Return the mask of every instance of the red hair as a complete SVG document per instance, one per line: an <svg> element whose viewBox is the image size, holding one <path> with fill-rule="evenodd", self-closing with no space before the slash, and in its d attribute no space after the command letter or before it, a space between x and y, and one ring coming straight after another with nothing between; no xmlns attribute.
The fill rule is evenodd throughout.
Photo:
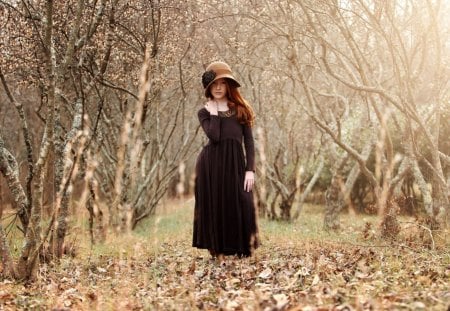
<svg viewBox="0 0 450 311"><path fill-rule="evenodd" d="M253 110L249 103L243 98L239 91L237 87L233 82L234 81L224 78L227 88L228 107L236 111L238 121L242 124L252 127L254 123L255 115ZM210 92L210 86L207 91L207 95L211 98L213 97Z"/></svg>

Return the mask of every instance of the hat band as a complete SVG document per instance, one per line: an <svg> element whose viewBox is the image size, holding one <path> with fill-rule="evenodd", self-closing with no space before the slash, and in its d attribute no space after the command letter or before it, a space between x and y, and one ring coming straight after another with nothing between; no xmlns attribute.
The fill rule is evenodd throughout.
<svg viewBox="0 0 450 311"><path fill-rule="evenodd" d="M216 73L214 74L219 75L227 74L231 75L232 74L230 70L224 69L218 69L213 71Z"/></svg>

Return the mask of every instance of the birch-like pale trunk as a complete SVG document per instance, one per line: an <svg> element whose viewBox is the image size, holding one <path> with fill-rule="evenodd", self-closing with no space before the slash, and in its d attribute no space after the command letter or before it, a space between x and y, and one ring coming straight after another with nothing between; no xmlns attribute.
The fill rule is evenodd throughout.
<svg viewBox="0 0 450 311"><path fill-rule="evenodd" d="M6 182L11 193L14 201L13 207L18 210L18 215L22 225L24 231L25 233L29 223L29 215L27 211L28 203L27 197L25 193L19 178L19 168L16 160L14 156L5 148L3 139L0 135L0 171L6 180Z"/></svg>
<svg viewBox="0 0 450 311"><path fill-rule="evenodd" d="M56 218L54 234L51 239L53 252L58 259L63 255L64 247L64 242L68 227L69 208L72 190L72 180L77 175L79 162L83 155L85 138L81 132L82 128L84 97L89 98L90 93L93 88L98 77L102 78L109 60L111 45L110 34L112 29L108 28L106 50L106 54L100 66L100 71L97 76L93 77L75 103L73 121L70 129L63 142L60 137L63 137L62 128L60 120L60 100L56 100L54 105L55 125L54 139L53 140L55 147L55 186L57 190L55 205ZM65 78L74 60L74 54L76 49L80 49L90 41L96 30L104 13L106 0L102 0L99 4L98 9L92 19L88 29L84 35L79 38L81 25L83 20L83 14L86 4L86 0L78 0L75 15L75 22L70 30L69 37L63 60L56 73L56 87L62 91ZM75 154L71 153L75 150Z"/></svg>
<svg viewBox="0 0 450 311"><path fill-rule="evenodd" d="M324 230L336 230L340 228L339 211L343 209L344 204L343 195L343 169L347 163L350 159L350 156L346 155L338 155L335 150L334 146L330 146L331 155L332 161L335 163L332 167L332 175L330 183L327 188L325 192L324 226Z"/></svg>
<svg viewBox="0 0 450 311"><path fill-rule="evenodd" d="M64 83L69 66L72 64L74 52L75 50L76 40L79 33L82 20L85 3L86 0L78 0L75 16L75 22L69 32L69 38L62 63L57 68L53 62L53 68L55 76L54 91L57 95L62 95L57 93L64 89ZM56 96L53 106L54 112L54 131L52 139L55 156L54 172L55 178L54 177L55 189L60 189L62 181L64 177L64 166L65 168L64 159L65 161L64 152L65 146L62 140L63 134L63 128L61 122L61 114L60 110L61 104L61 100Z"/></svg>
<svg viewBox="0 0 450 311"><path fill-rule="evenodd" d="M436 219L438 223L436 227L446 225L446 221L450 215L450 187L444 173L439 152L439 141L441 126L441 121L442 105L446 96L448 105L449 94L448 89L445 85L441 87L441 80L444 75L448 66L443 59L442 47L447 45L445 41L441 39L438 14L440 5L433 5L431 1L427 0L427 9L430 21L431 31L431 35L434 39L436 53L434 58L435 66L435 72L433 84L433 99L435 103L434 116L434 126L431 128L432 142L431 146L433 146L432 152L433 180L432 184L434 197L433 208L433 215ZM448 80L446 84L448 85Z"/></svg>
<svg viewBox="0 0 450 311"><path fill-rule="evenodd" d="M23 213L26 213L26 207L28 204L26 196L22 186L20 183L18 166L15 159L4 146L2 138L0 136L0 168L5 177L12 194L15 202L19 205L19 216L22 222L27 221L23 224L26 229L24 245L19 260L16 271L8 265L7 269L10 271L10 275L22 279L29 278L35 266L35 259L29 261L30 257L34 250L40 239L40 209L42 205L42 200L35 200L31 210L31 214L24 217ZM43 164L45 161L48 149L44 148L36 165L35 173L40 175L34 175L42 178L34 179L36 188L35 189L34 196L42 199L43 171ZM7 245L1 245L6 257L8 253ZM42 146L47 147L48 143ZM8 261L7 257L3 259Z"/></svg>
<svg viewBox="0 0 450 311"><path fill-rule="evenodd" d="M270 214L270 211L268 209L268 199L267 195L268 195L266 183L267 173L266 167L268 166L267 159L265 148L266 142L264 131L261 127L257 127L256 133L258 138L258 145L257 145L260 162L258 178L257 182L257 186L255 190L257 194L257 200L258 211L260 216L265 216Z"/></svg>
<svg viewBox="0 0 450 311"><path fill-rule="evenodd" d="M61 258L63 254L65 237L68 227L69 205L72 192L72 180L77 174L77 167L81 158L84 146L81 130L82 130L83 107L83 103L80 97L75 104L75 111L72 126L66 137L64 144L64 149L62 162L64 165L61 178L60 186L56 196L55 208L56 214L56 225L53 249L53 253L57 258Z"/></svg>
<svg viewBox="0 0 450 311"><path fill-rule="evenodd" d="M43 135L40 146L39 155L35 166L33 182L33 203L31 210L30 223L25 238L25 240L17 266L17 276L21 279L27 279L33 276L39 256L33 256L39 245L41 245L41 214L43 202L43 193L45 177L45 166L48 160L50 150L52 146L52 140L54 136L54 124L55 102L56 92L55 77L56 58L53 43L53 11L54 9L52 0L46 0L46 9L44 45L44 49L46 60L46 70L48 85L47 117Z"/></svg>
<svg viewBox="0 0 450 311"><path fill-rule="evenodd" d="M297 203L296 200L294 200L296 208L293 217L293 219L297 219L302 211L303 205L307 197L311 192L319 178L321 174L324 167L325 161L323 155L321 155L317 166L314 173L307 186L300 196Z"/></svg>
<svg viewBox="0 0 450 311"><path fill-rule="evenodd" d="M450 203L449 199L450 195L450 188L448 184L446 184L447 180L444 176L441 161L439 154L439 150L435 148L432 153L433 177L433 182L432 182L434 198L433 201L433 214L432 218L436 220L435 228L439 228L440 226L445 225L446 216L450 213ZM435 123L433 131L434 137L434 145L437 146L439 145L440 122L440 103L436 103L437 107L435 115Z"/></svg>
<svg viewBox="0 0 450 311"><path fill-rule="evenodd" d="M325 208L324 219L324 230L336 230L340 228L339 213L343 205L344 205L342 193L342 177L339 172L333 174L330 184L327 189L325 193L326 204Z"/></svg>
<svg viewBox="0 0 450 311"><path fill-rule="evenodd" d="M24 138L24 142L26 147L27 155L28 175L27 173L26 183L27 205L24 212L22 212L21 219L24 233L26 233L27 228L29 220L29 216L31 211L32 201L32 185L34 164L33 163L33 154L32 141L30 132L28 128L28 124L24 109L22 103L16 100L14 96L12 95L2 71L0 67L0 79L4 88L8 98L15 107L18 113L21 122L22 130L22 134Z"/></svg>
<svg viewBox="0 0 450 311"><path fill-rule="evenodd" d="M142 121L143 109L151 83L150 46L146 49L140 76L138 100L135 101L135 105L129 105L121 132L119 145L117 150L117 166L114 185L115 195L113 201L113 208L111 209L114 221L113 225L120 231L128 231L132 229L133 207L131 203L135 192L136 180L138 157L142 147L142 142L140 138L142 127Z"/></svg>

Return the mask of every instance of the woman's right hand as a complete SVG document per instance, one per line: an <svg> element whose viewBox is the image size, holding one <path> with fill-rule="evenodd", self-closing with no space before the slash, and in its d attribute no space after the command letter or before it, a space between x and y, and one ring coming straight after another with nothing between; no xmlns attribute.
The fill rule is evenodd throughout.
<svg viewBox="0 0 450 311"><path fill-rule="evenodd" d="M218 106L217 102L213 101L214 100L209 100L205 105L205 107L209 112L212 115L218 115Z"/></svg>

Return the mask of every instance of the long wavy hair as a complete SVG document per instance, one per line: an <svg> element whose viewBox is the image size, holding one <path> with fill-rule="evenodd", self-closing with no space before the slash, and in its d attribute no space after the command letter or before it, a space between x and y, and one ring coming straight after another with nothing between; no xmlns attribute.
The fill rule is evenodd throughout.
<svg viewBox="0 0 450 311"><path fill-rule="evenodd" d="M226 83L228 103L228 108L236 111L238 121L242 124L252 127L254 123L255 117L254 111L248 102L243 98L238 89L231 79L224 78ZM210 98L214 98L213 97L210 92L210 87L207 93Z"/></svg>

